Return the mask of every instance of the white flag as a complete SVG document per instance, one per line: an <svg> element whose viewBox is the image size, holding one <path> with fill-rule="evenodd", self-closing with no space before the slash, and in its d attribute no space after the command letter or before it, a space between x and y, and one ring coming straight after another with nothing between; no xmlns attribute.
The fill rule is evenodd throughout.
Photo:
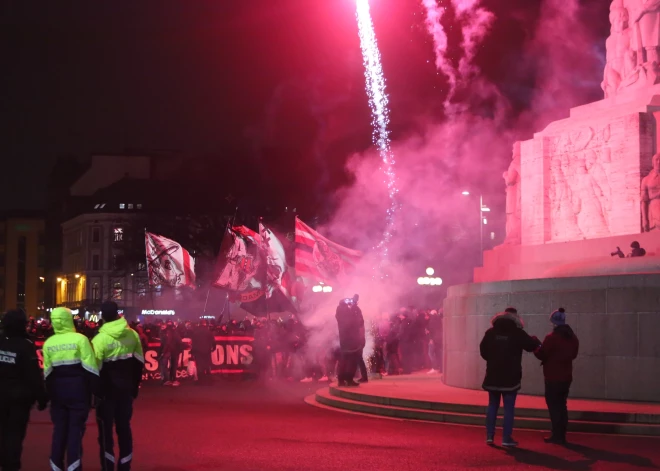
<svg viewBox="0 0 660 471"><path fill-rule="evenodd" d="M195 288L194 258L178 243L162 236L146 232L145 239L147 266L150 285L155 286L163 285L178 288L187 286Z"/></svg>
<svg viewBox="0 0 660 471"><path fill-rule="evenodd" d="M286 290L282 285L282 279L287 269L285 251L282 244L272 231L260 223L259 230L261 238L262 248L265 256L267 267L266 271L267 289L267 298L272 297L274 290L280 290L288 297Z"/></svg>

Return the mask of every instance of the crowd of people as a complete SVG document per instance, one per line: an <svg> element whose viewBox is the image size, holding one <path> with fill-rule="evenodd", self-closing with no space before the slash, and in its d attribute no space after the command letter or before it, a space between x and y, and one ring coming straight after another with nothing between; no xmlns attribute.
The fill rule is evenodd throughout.
<svg viewBox="0 0 660 471"><path fill-rule="evenodd" d="M241 319L204 319L197 322L156 319L145 323L131 322L130 326L139 333L145 351L150 344L159 344L159 358L188 349L198 350L202 338L208 338L203 332L209 332L214 336L246 336L254 338L254 363L249 370L251 374L267 379L281 379L306 382L316 381L325 382L336 378L336 369L340 358L338 333L335 325L307 326L295 315L270 319L252 316ZM371 372L386 375L410 374L415 371L426 370L430 373L440 372L442 368L442 310L418 310L411 306L388 312L368 321L369 328L374 347L370 357L366 359L366 366ZM52 323L47 319L30 319L27 327L29 338L35 342L42 342L54 334ZM103 324L103 320L96 322L74 317L75 330L92 340ZM179 385L173 370L177 365L171 365L162 372L163 383L167 385ZM368 381L368 372L361 371L361 381Z"/></svg>

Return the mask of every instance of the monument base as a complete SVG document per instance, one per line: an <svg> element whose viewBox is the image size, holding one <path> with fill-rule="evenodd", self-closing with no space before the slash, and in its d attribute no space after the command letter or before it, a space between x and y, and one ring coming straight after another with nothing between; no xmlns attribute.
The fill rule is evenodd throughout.
<svg viewBox="0 0 660 471"><path fill-rule="evenodd" d="M647 275L621 275L566 278L552 278L467 284L450 287L444 303L445 381L448 386L480 390L484 378L486 363L480 356L479 344L494 314L510 306L516 307L521 315L527 332L542 339L551 331L549 316L553 310L564 306L568 316L567 320L580 339L580 353L574 364L574 379L570 396L578 398L660 402L660 342L656 339L660 328L660 274ZM531 353L523 356L523 394L544 394L543 372L539 362Z"/></svg>
<svg viewBox="0 0 660 471"><path fill-rule="evenodd" d="M484 253L484 266L474 269L474 281L478 283L509 280L523 280L528 279L625 274L643 274L660 273L660 230L648 233L538 245L503 245ZM631 252L630 244L637 240L647 253L645 257L621 259L610 255L619 247L626 254Z"/></svg>

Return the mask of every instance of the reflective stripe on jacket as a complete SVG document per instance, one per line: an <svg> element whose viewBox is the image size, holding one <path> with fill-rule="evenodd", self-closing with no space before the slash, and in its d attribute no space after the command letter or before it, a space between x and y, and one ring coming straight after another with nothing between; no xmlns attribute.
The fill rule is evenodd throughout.
<svg viewBox="0 0 660 471"><path fill-rule="evenodd" d="M101 388L103 394L109 394L115 391L129 393L135 396L141 379L144 357L142 346L138 333L129 327L125 319L121 318L104 324L100 329L98 334L93 338L92 342L96 359L101 375Z"/></svg>
<svg viewBox="0 0 660 471"><path fill-rule="evenodd" d="M51 315L51 320L55 334L46 340L43 346L43 355L44 377L48 378L51 373L57 368L61 366L66 366L79 365L85 370L90 373L98 376L99 372L93 350L89 341L85 336L76 332L74 327L72 314L70 310L65 308L55 308Z"/></svg>

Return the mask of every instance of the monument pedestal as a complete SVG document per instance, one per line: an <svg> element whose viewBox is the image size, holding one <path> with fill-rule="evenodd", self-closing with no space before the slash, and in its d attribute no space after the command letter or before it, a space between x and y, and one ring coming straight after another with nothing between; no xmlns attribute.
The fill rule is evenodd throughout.
<svg viewBox="0 0 660 471"><path fill-rule="evenodd" d="M598 399L660 402L660 343L657 335L660 331L660 274L648 275L627 275L525 280L469 284L450 287L444 305L445 384L452 386L480 390L485 374L486 362L480 357L479 344L494 314L514 305L521 314L527 332L542 339L550 332L549 314L560 305L566 309L569 323L580 340L580 352L574 364L574 378L570 397ZM523 359L522 393L542 395L544 391L543 373L539 361L532 354L524 354Z"/></svg>

